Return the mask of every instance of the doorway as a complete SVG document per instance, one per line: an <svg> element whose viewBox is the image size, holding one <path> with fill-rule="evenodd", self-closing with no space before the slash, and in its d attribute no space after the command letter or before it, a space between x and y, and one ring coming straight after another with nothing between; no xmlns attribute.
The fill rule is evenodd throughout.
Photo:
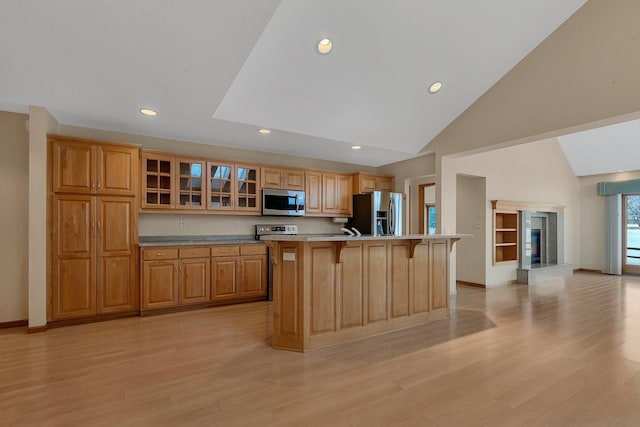
<svg viewBox="0 0 640 427"><path fill-rule="evenodd" d="M435 183L419 184L418 191L418 204L419 218L418 222L419 226L419 234L426 235L435 234L436 230L436 214L437 216L435 201Z"/></svg>
<svg viewBox="0 0 640 427"><path fill-rule="evenodd" d="M629 194L622 196L623 213L622 220L622 273L640 274L640 194Z"/></svg>

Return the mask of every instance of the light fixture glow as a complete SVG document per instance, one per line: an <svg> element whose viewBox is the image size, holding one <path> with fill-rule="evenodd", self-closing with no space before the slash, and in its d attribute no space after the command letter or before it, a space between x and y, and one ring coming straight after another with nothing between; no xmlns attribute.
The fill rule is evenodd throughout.
<svg viewBox="0 0 640 427"><path fill-rule="evenodd" d="M317 49L320 54L325 54L329 53L332 49L332 42L329 38L324 38L318 42Z"/></svg>
<svg viewBox="0 0 640 427"><path fill-rule="evenodd" d="M272 133L271 132L271 130L265 128L261 128L256 131L260 134L264 135Z"/></svg>
<svg viewBox="0 0 640 427"><path fill-rule="evenodd" d="M146 108L142 108L138 111L142 114L148 116L156 116L157 114L158 113L154 110Z"/></svg>
<svg viewBox="0 0 640 427"><path fill-rule="evenodd" d="M354 145L350 148L353 150L358 150L362 148L362 147L358 145Z"/></svg>
<svg viewBox="0 0 640 427"><path fill-rule="evenodd" d="M438 81L437 81L433 83L432 83L429 88L429 92L432 94L434 94L440 91L441 90L443 85L442 82Z"/></svg>

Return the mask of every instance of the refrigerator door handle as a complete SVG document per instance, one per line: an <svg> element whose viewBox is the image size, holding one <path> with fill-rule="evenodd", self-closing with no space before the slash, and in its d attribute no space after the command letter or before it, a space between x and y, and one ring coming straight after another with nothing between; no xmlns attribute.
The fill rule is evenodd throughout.
<svg viewBox="0 0 640 427"><path fill-rule="evenodd" d="M391 235L395 235L395 224L394 219L395 221L394 211L393 200L389 200L389 208L388 213L389 217L388 220L389 227L388 234Z"/></svg>

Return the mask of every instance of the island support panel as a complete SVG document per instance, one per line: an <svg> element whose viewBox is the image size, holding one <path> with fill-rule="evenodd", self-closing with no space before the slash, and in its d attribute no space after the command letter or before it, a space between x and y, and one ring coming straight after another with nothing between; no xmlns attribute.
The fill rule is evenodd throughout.
<svg viewBox="0 0 640 427"><path fill-rule="evenodd" d="M448 239L431 240L350 241L330 242L278 241L269 242L273 262L274 304L272 344L274 348L298 351L305 351L449 317L449 256L452 242Z"/></svg>

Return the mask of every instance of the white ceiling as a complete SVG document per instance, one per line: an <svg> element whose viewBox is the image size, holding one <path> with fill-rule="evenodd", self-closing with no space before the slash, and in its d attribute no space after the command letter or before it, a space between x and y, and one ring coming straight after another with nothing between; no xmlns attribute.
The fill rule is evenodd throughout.
<svg viewBox="0 0 640 427"><path fill-rule="evenodd" d="M44 106L64 124L274 152L377 166L412 157L582 5L587 0L447 0L282 0L135 0L88 1L84 0L3 0L0 4L0 108L21 111L28 105ZM335 49L326 57L316 53L313 46L324 36L332 38ZM439 94L429 95L427 85L441 79L445 86ZM136 112L143 106L159 110L156 118L145 117ZM274 129L268 137L256 134L258 126ZM364 146L361 151L350 150L352 143Z"/></svg>
<svg viewBox="0 0 640 427"><path fill-rule="evenodd" d="M640 169L640 119L623 123L592 129L559 137L558 139L576 176L580 176L631 171Z"/></svg>

